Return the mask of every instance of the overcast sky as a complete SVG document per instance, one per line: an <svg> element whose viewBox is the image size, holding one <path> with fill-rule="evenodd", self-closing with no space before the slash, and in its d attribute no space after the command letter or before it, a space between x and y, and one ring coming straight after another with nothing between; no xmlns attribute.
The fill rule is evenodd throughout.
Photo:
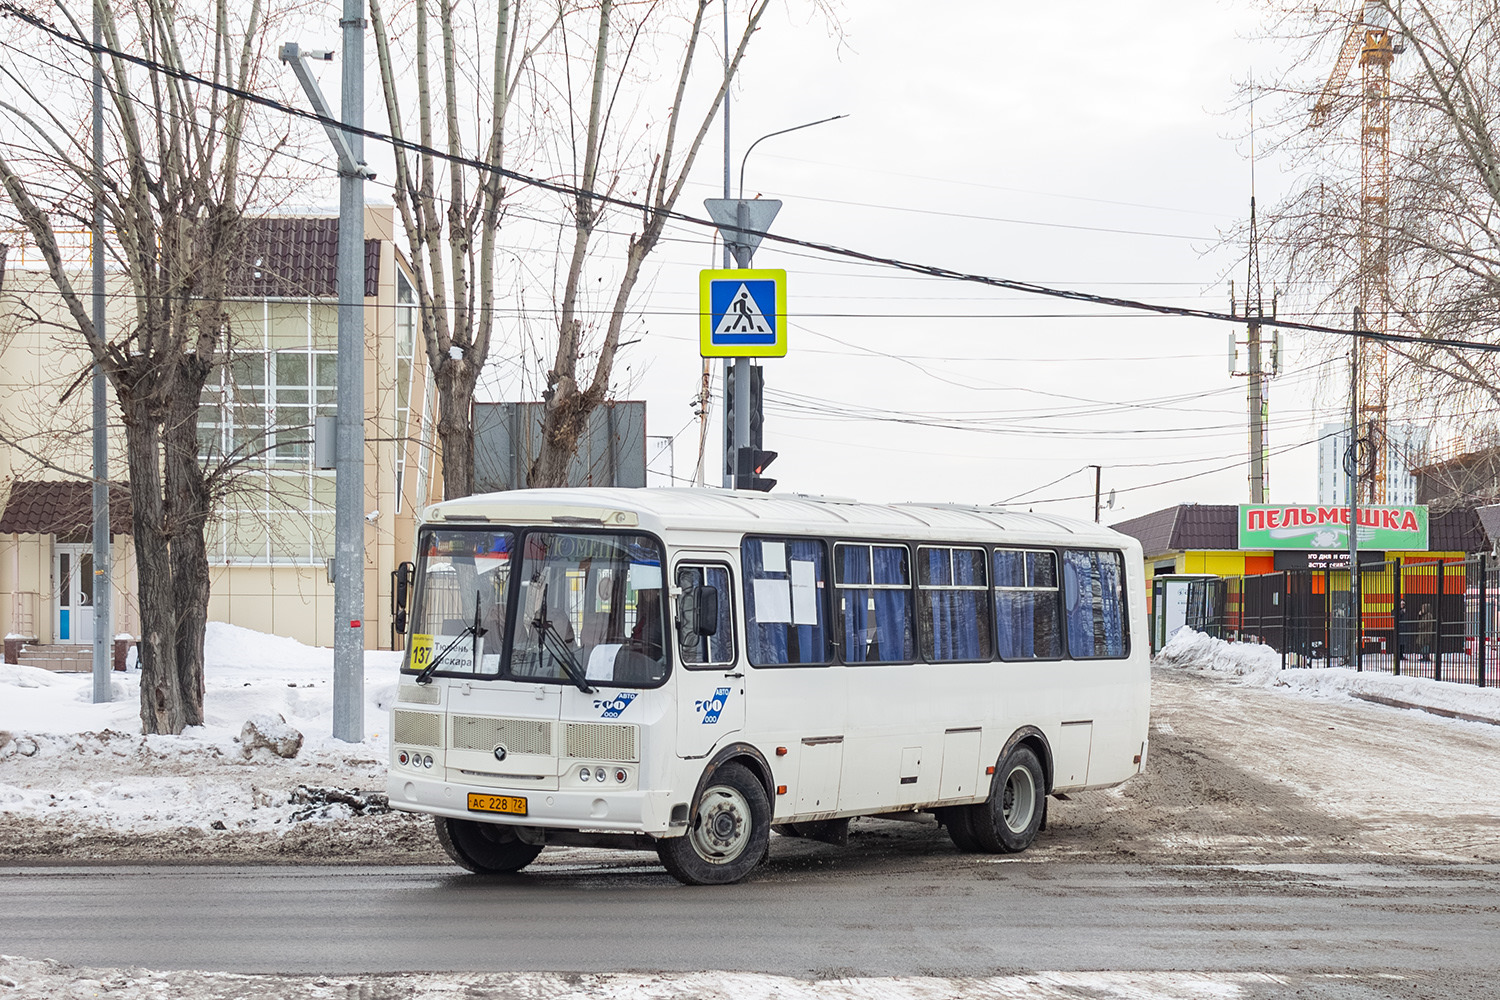
<svg viewBox="0 0 1500 1000"><path fill-rule="evenodd" d="M1255 39L1260 16L1248 2L1009 4L946 1L917 8L895 0L857 0L843 10L844 46L836 45L823 21L772 8L741 72L732 103L734 173L748 144L767 133L840 113L849 118L769 139L752 152L745 173L745 194L784 200L774 233L962 271L1170 304L1226 310L1230 277L1244 296L1243 246L1218 247L1247 213L1252 180L1237 83L1281 56ZM1106 524L1180 502L1230 503L1248 500L1245 381L1227 374L1228 325L1100 309L836 259L766 242L754 264L788 270L790 354L767 362L766 446L781 455L769 472L782 490L884 500L1005 501L1091 518L1095 463L1117 503ZM719 265L720 251L705 233L685 226L671 228L636 299L640 315L617 369L621 397L647 400L649 434L674 439L669 453L652 442L652 484L692 479L699 439L690 404L702 372L697 350L698 270ZM1347 376L1291 336L1271 390L1270 499L1292 503L1316 500L1316 436ZM680 210L702 216L702 199L722 194L722 152L717 125ZM527 394L516 373L517 338L501 333L487 391L503 399ZM1263 157L1256 171L1263 213L1290 179ZM713 363L716 402L709 436L708 481L720 482L719 362Z"/></svg>

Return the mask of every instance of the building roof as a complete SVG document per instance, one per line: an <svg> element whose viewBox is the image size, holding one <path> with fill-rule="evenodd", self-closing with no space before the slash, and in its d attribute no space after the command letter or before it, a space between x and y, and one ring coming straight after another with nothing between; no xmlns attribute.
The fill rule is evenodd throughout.
<svg viewBox="0 0 1500 1000"><path fill-rule="evenodd" d="M230 268L228 288L235 297L333 297L337 296L338 218L287 217L283 218L257 218L246 220L245 244L238 263ZM374 296L378 293L380 240L365 239L365 296Z"/></svg>
<svg viewBox="0 0 1500 1000"><path fill-rule="evenodd" d="M1144 558L1148 560L1171 553L1190 551L1238 549L1238 505L1186 504L1168 508L1114 525L1114 529L1137 538L1142 544ZM1489 550L1497 534L1481 525L1481 515L1471 506L1433 514L1429 518L1429 551L1474 553Z"/></svg>
<svg viewBox="0 0 1500 1000"><path fill-rule="evenodd" d="M1149 559L1171 552L1194 550L1238 549L1237 506L1184 504L1168 508L1113 525L1114 529L1137 538L1141 541L1145 558Z"/></svg>
<svg viewBox="0 0 1500 1000"><path fill-rule="evenodd" d="M85 480L40 481L18 480L13 484L0 521L0 533L69 535L90 532L92 527L92 483ZM109 489L110 511L110 530L112 534L127 534L132 529L128 486L112 482Z"/></svg>
<svg viewBox="0 0 1500 1000"><path fill-rule="evenodd" d="M1461 551L1467 553L1485 552L1492 547L1491 537L1486 531L1474 507L1468 506L1429 516L1429 550L1439 552Z"/></svg>

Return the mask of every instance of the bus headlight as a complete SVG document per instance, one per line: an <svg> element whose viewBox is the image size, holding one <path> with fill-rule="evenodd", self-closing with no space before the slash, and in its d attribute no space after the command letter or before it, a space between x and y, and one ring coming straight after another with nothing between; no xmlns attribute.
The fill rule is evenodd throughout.
<svg viewBox="0 0 1500 1000"><path fill-rule="evenodd" d="M579 776L579 780L582 782L587 782L591 780L591 770L586 766L580 769Z"/></svg>

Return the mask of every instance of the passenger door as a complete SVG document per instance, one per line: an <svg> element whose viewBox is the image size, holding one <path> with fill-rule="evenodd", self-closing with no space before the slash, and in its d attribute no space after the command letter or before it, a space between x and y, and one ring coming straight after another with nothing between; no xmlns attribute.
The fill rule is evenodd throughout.
<svg viewBox="0 0 1500 1000"><path fill-rule="evenodd" d="M686 588L701 585L713 586L718 592L718 623L714 634L684 643L679 603L674 609L675 673L678 757L689 758L705 757L732 734L742 731L745 717L745 673L741 665L736 642L735 602L730 565L719 557L680 556L674 571L674 582L679 593Z"/></svg>

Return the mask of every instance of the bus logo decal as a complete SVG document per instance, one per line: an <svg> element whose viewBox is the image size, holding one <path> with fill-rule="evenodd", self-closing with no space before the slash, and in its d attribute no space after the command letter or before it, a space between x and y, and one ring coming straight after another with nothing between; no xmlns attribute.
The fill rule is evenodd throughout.
<svg viewBox="0 0 1500 1000"><path fill-rule="evenodd" d="M708 700L695 702L695 711L704 713L703 724L716 724L724 708L730 693L730 687L721 687L716 689L712 698Z"/></svg>
<svg viewBox="0 0 1500 1000"><path fill-rule="evenodd" d="M637 696L636 692L622 692L612 699L606 700L594 700L594 707L604 709L600 718L611 719L618 718Z"/></svg>

